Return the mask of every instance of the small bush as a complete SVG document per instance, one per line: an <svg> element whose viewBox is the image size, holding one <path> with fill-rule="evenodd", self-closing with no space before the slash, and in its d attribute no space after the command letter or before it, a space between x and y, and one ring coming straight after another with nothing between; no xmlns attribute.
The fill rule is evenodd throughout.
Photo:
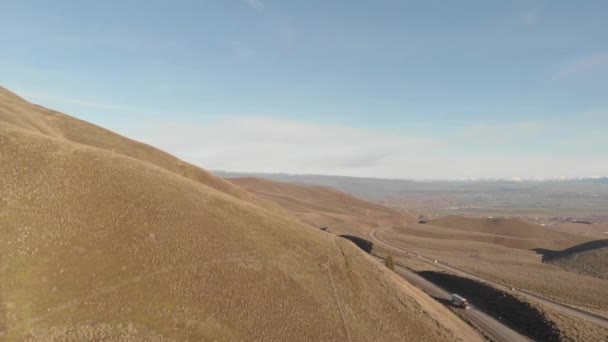
<svg viewBox="0 0 608 342"><path fill-rule="evenodd" d="M392 255L388 255L388 256L385 261L385 266L391 270L391 271L395 271L395 267L394 262Z"/></svg>

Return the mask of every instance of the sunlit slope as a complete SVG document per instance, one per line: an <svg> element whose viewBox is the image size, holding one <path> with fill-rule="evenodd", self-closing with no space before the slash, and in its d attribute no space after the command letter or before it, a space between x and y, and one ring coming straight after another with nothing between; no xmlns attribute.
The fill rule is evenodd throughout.
<svg viewBox="0 0 608 342"><path fill-rule="evenodd" d="M400 223L413 221L412 217L383 206L362 200L342 192L326 187L286 183L251 177L244 178L232 178L227 180L233 183L257 196L274 202L294 215L304 222L316 227L329 226L332 231L343 233L350 233L365 236L367 232L377 227Z"/></svg>
<svg viewBox="0 0 608 342"><path fill-rule="evenodd" d="M567 270L608 280L608 239L596 240L585 243L560 251L542 251L544 254L543 260L550 263L558 265Z"/></svg>
<svg viewBox="0 0 608 342"><path fill-rule="evenodd" d="M214 176L207 171L179 159L156 148L130 139L103 128L59 112L36 105L30 103L4 88L0 86L0 122L9 123L26 130L99 148L150 163L231 195L275 211L280 209L268 202L255 197L224 180Z"/></svg>
<svg viewBox="0 0 608 342"><path fill-rule="evenodd" d="M582 252L554 260L550 261L552 263L562 267L567 270L599 278L608 279L608 248L602 248L600 249Z"/></svg>
<svg viewBox="0 0 608 342"><path fill-rule="evenodd" d="M555 248L559 249L569 247L581 242L590 240L589 238L579 235L571 234L548 229L542 226L529 223L514 219L500 218L474 218L455 216L448 216L432 220L428 222L429 227L434 226L453 229L452 233L445 230L441 234L455 238L464 240L468 239L476 241L493 243L509 247L526 249L541 248ZM418 229L423 230L425 225L419 225ZM430 227L428 231L434 231Z"/></svg>
<svg viewBox="0 0 608 342"><path fill-rule="evenodd" d="M271 212L161 167L117 153L72 142L61 137L0 120L0 340L128 340L132 341L169 340L347 340L349 336L354 340L476 340L478 336L450 312L376 263L349 242L310 228L279 212ZM26 125L43 127L33 120Z"/></svg>

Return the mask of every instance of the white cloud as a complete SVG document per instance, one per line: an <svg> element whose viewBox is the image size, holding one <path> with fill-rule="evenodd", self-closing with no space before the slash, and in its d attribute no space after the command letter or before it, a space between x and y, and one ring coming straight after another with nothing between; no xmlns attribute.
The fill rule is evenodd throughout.
<svg viewBox="0 0 608 342"><path fill-rule="evenodd" d="M600 71L608 71L608 52L603 54L599 54L583 57L578 59L561 65L554 74L551 79L552 82L556 82L561 80L590 74Z"/></svg>
<svg viewBox="0 0 608 342"><path fill-rule="evenodd" d="M451 138L433 139L422 136L400 136L335 125L305 123L267 118L247 116L223 119L204 126L175 123L139 126L122 133L165 150L187 161L208 169L257 172L274 172L424 179L437 178L453 178L527 177L584 176L592 174L608 174L608 159L577 156L566 157L561 155L504 156L492 151L493 137L477 138L467 141ZM534 134L539 129L536 123L512 124L512 132L528 131ZM484 145L489 151L482 155L470 155L467 150Z"/></svg>
<svg viewBox="0 0 608 342"><path fill-rule="evenodd" d="M240 117L221 120L207 126L197 126L177 124L166 124L145 127L141 130L130 132L133 136L166 150L184 159L209 169L246 170L268 172L321 173L361 175L384 164L407 164L414 160L420 152L438 147L435 142L427 138L393 136L335 125L306 124L292 121L255 117Z"/></svg>
<svg viewBox="0 0 608 342"><path fill-rule="evenodd" d="M547 123L539 121L518 121L516 122L499 123L493 122L480 122L470 124L462 129L454 138L459 142L463 142L472 143L482 141L492 142L486 146L490 147L499 144L507 144L525 139L535 139L546 130Z"/></svg>
<svg viewBox="0 0 608 342"><path fill-rule="evenodd" d="M245 0L246 3L251 7L259 10L264 8L264 3L260 0Z"/></svg>

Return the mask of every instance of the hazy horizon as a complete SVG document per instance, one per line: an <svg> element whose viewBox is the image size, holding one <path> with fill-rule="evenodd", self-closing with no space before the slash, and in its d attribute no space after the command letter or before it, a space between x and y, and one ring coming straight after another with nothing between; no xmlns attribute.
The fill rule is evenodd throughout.
<svg viewBox="0 0 608 342"><path fill-rule="evenodd" d="M373 179L381 180L398 181L429 182L463 182L476 181L480 182L505 181L515 182L536 181L563 181L586 180L599 180L608 179L608 176L563 177L555 177L541 178L529 177L531 178L515 177L506 178L500 177L490 178L486 177L478 178L396 178L374 177L366 177L348 176L333 174L314 174L296 173L274 172L241 171L221 170L216 170L210 169L209 171L221 177L246 176L267 175L271 175L291 177L335 177Z"/></svg>
<svg viewBox="0 0 608 342"><path fill-rule="evenodd" d="M0 15L3 49L0 59L1 84L32 102L76 116L164 150L201 167L217 170L408 179L446 179L596 177L608 175L608 50L606 42L608 3L597 1L579 3L546 1L495 3L476 1L464 3L379 1L375 2L340 1L284 2L268 0L233 0L229 1L129 2L108 1L100 3L26 1L7 4Z"/></svg>

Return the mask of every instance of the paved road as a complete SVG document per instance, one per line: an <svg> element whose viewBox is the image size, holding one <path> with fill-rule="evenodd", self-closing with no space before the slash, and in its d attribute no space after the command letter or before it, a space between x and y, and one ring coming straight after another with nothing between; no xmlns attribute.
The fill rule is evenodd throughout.
<svg viewBox="0 0 608 342"><path fill-rule="evenodd" d="M501 342L532 341L532 340L520 334L473 306L468 309L463 309L455 308L458 313L464 316L487 335L497 342ZM432 283L413 272L396 264L395 271L410 282L423 290L436 299L450 301L451 299L451 294L442 288Z"/></svg>
<svg viewBox="0 0 608 342"><path fill-rule="evenodd" d="M473 274L463 270L446 264L440 261L435 262L433 259L420 255L419 260L426 262L447 270L454 274L466 277L475 280L485 282L505 291L515 292L533 301L539 302L546 306L561 312L567 315L573 316L588 321L606 328L608 328L608 319L590 312L585 311L557 301L520 289L511 290L511 288L505 285ZM392 244L384 239L380 238L377 233L391 227L385 227L373 230L370 234L372 239L389 248L417 257L418 254Z"/></svg>

